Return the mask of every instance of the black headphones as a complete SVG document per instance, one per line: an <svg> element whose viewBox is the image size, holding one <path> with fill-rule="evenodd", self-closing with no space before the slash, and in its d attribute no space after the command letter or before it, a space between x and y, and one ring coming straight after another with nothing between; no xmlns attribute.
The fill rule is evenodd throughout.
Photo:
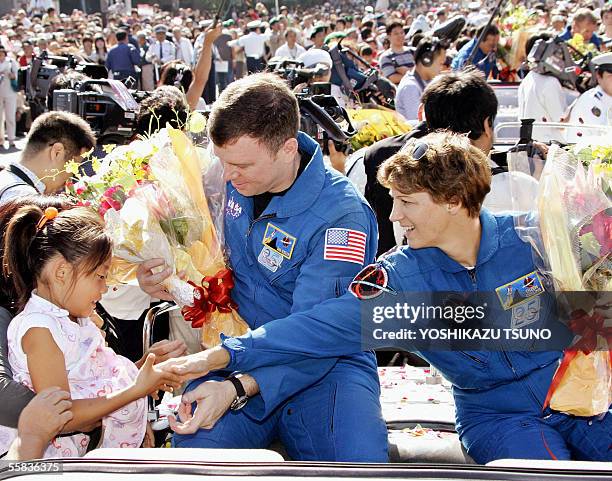
<svg viewBox="0 0 612 481"><path fill-rule="evenodd" d="M435 53L440 50L444 49L448 49L449 45L448 40L444 39L440 39L437 37L424 37L419 42L416 48L414 57L415 63L419 62L426 67L430 67L433 63Z"/></svg>

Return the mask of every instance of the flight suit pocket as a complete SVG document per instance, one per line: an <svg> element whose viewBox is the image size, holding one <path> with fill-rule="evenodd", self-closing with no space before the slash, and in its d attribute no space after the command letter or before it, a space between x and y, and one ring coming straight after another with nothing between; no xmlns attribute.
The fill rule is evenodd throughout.
<svg viewBox="0 0 612 481"><path fill-rule="evenodd" d="M283 418L283 428L281 435L283 443L287 448L294 459L307 460L335 460L334 418L337 384L332 382L325 382L309 388L297 396L284 407Z"/></svg>

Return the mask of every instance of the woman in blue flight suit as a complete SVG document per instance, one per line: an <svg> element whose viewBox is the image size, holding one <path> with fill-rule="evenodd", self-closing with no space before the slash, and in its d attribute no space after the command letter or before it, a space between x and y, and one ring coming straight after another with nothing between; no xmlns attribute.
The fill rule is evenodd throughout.
<svg viewBox="0 0 612 481"><path fill-rule="evenodd" d="M517 314L505 298L509 285L531 289L532 316L547 316L551 312L545 296L538 296L534 284L536 278L531 248L516 235L512 215L495 216L480 207L490 187L490 173L486 157L464 137L448 133L429 134L412 146L411 155L397 154L382 165L379 180L390 188L395 203L391 219L404 226L410 247L399 248L361 272L381 288L368 293L373 296L380 291L382 301L390 292L485 291L500 293L500 307L514 318ZM526 352L522 351L431 351L418 351L452 383L456 406L457 431L469 454L479 463L506 458L547 459L612 460L612 418L610 414L593 418L580 418L543 408L544 399L561 356L561 351ZM222 346L198 355L185 363L182 373L226 367L238 370L252 369L265 364L277 365L311 357L339 356L362 349L361 317L363 285L353 282L352 291L337 299L328 300L311 310L271 322L239 338L225 338Z"/></svg>

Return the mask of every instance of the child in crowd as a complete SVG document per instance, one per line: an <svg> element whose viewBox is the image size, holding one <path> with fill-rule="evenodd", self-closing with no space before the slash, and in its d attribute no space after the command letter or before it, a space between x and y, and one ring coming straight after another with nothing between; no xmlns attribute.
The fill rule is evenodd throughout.
<svg viewBox="0 0 612 481"><path fill-rule="evenodd" d="M55 438L45 451L45 457L67 457L84 455L90 439L84 433L102 423L101 447L140 447L147 426L145 396L160 389L171 390L179 385L178 378L163 373L154 366L155 355L150 354L139 372L133 363L106 347L101 333L89 318L101 296L107 290L106 279L110 266L112 242L95 214L83 208L61 210L49 206L44 212L37 205L27 205L19 209L9 222L5 238L3 266L5 277L12 282L19 312L11 322L8 331L9 359L15 379L37 392L56 386L71 393L73 418L63 428L63 432L76 434ZM14 429L0 426L0 453L5 452L17 433Z"/></svg>

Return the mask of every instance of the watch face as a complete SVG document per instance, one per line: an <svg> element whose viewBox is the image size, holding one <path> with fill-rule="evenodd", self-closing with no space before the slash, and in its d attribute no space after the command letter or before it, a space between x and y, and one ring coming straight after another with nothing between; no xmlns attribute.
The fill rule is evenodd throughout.
<svg viewBox="0 0 612 481"><path fill-rule="evenodd" d="M243 396L235 399L230 407L230 409L235 411L238 410L242 409L247 403L249 398L247 396Z"/></svg>

